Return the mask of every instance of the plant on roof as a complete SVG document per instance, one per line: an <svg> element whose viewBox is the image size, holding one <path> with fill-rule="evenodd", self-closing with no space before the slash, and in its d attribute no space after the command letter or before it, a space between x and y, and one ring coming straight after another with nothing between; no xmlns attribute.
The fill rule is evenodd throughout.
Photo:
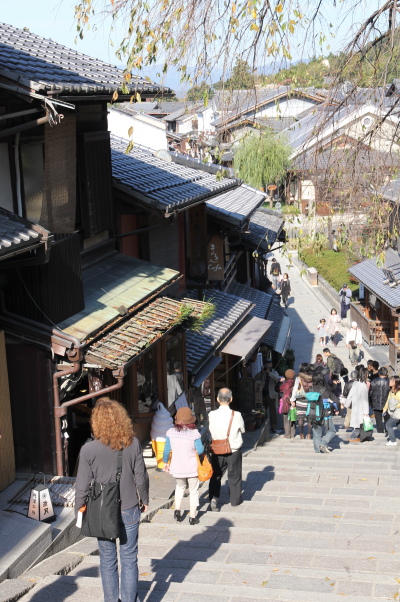
<svg viewBox="0 0 400 602"><path fill-rule="evenodd" d="M196 332L200 332L207 321L214 316L216 308L215 304L207 301L200 304L193 303L193 305L188 302L181 304L175 321L173 325L181 325L187 329Z"/></svg>
<svg viewBox="0 0 400 602"><path fill-rule="evenodd" d="M237 174L244 182L258 188L266 189L269 184L279 184L285 179L290 163L289 159L292 149L284 138L277 136L268 130L258 134L252 134L248 136L239 145L234 156L234 167Z"/></svg>

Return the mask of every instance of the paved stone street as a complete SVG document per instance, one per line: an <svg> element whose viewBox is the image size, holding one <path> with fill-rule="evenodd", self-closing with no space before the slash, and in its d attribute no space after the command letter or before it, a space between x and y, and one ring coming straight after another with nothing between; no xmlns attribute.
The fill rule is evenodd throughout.
<svg viewBox="0 0 400 602"><path fill-rule="evenodd" d="M141 599L150 602L211 602L244 602L259 599L273 601L337 601L362 602L369 599L396 600L399 589L400 571L400 513L397 498L399 494L399 448L386 448L383 435L377 435L374 442L351 446L340 419L336 419L339 435L333 442L333 454L314 454L312 441L278 437L244 458L244 504L234 509L226 503L220 513L207 512L206 489L202 495L201 520L199 526L190 526L187 518L180 524L173 522L173 510L161 510L150 523L142 524L140 530L140 557L139 566ZM23 602L43 602L58 600L97 602L102 599L98 555L85 557L68 575L47 577L22 598ZM227 502L227 490L224 486L223 501Z"/></svg>
<svg viewBox="0 0 400 602"><path fill-rule="evenodd" d="M285 601L364 602L369 599L398 600L400 576L400 512L397 498L400 494L400 447L386 449L384 436L376 434L373 442L351 445L343 426L343 419L335 418L338 435L332 442L333 454L314 454L312 440L284 440L281 435L246 456L243 464L244 504L234 509L227 502L227 486L223 487L223 506L220 513L207 512L207 486L202 488L200 522L199 526L189 526L187 514L181 524L173 522L173 509L160 510L150 523L143 523L140 528L139 563L141 601L150 602L250 602L254 600ZM44 602L57 600L95 602L102 600L98 557L90 540L84 540L66 552L71 555L71 570L64 576L44 577L21 600L25 602ZM304 282L294 267L290 273L294 297L288 310L292 323L292 345L296 354L296 367L303 361L311 361L320 350L316 327L320 317L328 317L330 307ZM343 342L335 350L349 368L347 352ZM43 577L39 565L31 570L30 578ZM286 272L286 262L282 259L282 269Z"/></svg>
<svg viewBox="0 0 400 602"><path fill-rule="evenodd" d="M301 362L309 362L314 363L316 354L321 353L324 347L320 345L317 327L321 318L328 320L332 307L319 291L318 287L311 287L302 277L296 267L288 267L288 260L277 253L273 254L279 258L282 271L289 274L291 285L292 295L289 299L287 314L292 320L291 342L290 346L294 349L297 370ZM341 336L337 348L331 342L327 343L331 352L341 358L347 368L352 369L349 360L348 351L345 345L345 337L347 330L347 323L341 325ZM372 358L364 347L363 352L364 356L363 363Z"/></svg>

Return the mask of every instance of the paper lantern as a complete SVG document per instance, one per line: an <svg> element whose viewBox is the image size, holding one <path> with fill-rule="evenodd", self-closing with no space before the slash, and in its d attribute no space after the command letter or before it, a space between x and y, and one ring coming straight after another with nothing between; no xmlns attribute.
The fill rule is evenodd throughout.
<svg viewBox="0 0 400 602"><path fill-rule="evenodd" d="M44 473L36 473L34 476L34 485L31 491L28 512L28 517L35 520L44 521L51 519L55 516L53 509L49 488L46 485ZM43 484L36 484L36 474L43 474Z"/></svg>

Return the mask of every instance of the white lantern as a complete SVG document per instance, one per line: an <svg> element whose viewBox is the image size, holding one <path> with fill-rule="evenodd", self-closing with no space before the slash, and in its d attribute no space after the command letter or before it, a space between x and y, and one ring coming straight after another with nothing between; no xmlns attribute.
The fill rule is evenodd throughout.
<svg viewBox="0 0 400 602"><path fill-rule="evenodd" d="M31 490L30 499L28 510L28 517L40 521L46 521L53 518L55 515L53 509L49 488L46 485L44 473L36 473L34 476L34 485ZM36 474L43 474L43 484L36 484Z"/></svg>

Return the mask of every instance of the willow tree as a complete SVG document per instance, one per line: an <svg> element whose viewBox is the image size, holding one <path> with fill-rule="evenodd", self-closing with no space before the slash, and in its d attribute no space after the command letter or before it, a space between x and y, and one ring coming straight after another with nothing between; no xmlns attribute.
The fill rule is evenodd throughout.
<svg viewBox="0 0 400 602"><path fill-rule="evenodd" d="M253 134L247 136L240 144L234 154L234 168L238 177L248 184L257 188L266 189L267 186L273 184L278 185L285 179L290 163L289 157L290 157L292 150L288 143L281 137L275 136L277 135L268 130L259 135Z"/></svg>

